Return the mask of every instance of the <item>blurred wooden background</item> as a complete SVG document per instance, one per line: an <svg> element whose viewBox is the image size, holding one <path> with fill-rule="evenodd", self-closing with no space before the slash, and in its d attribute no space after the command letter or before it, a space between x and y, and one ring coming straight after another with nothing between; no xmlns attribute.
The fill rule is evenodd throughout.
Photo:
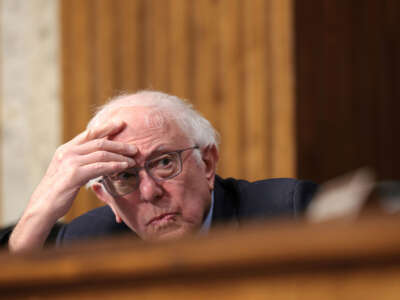
<svg viewBox="0 0 400 300"><path fill-rule="evenodd" d="M63 81L64 141L68 140L83 130L95 107L121 92L133 92L139 89L156 89L188 99L220 130L222 141L218 174L254 180L269 177L299 177L321 182L362 165L370 165L376 169L380 178L400 178L398 169L400 144L396 138L397 129L396 115L400 105L398 79L400 68L399 52L400 4L395 0L376 1L318 0L162 0L63 0L61 6ZM72 218L98 204L94 197L83 190L67 218Z"/></svg>
<svg viewBox="0 0 400 300"><path fill-rule="evenodd" d="M297 122L296 124L298 176L302 178L309 178L321 182L361 166L371 166L377 173L379 180L400 179L400 142L398 136L400 129L399 117L400 107L400 2L396 0L365 0L357 1L335 0L295 1L295 41Z"/></svg>

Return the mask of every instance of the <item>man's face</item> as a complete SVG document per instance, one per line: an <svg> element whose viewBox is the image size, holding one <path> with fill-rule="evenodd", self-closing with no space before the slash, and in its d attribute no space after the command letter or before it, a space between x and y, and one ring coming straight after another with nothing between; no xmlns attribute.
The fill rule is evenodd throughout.
<svg viewBox="0 0 400 300"><path fill-rule="evenodd" d="M96 192L98 197L110 205L117 217L119 217L144 240L160 240L177 238L187 233L197 231L202 223L205 215L209 209L211 201L211 192L214 183L215 167L217 157L215 148L214 151L204 150L200 160L194 151L200 150L189 150L182 153L182 171L178 176L165 181L157 182L148 175L144 169L139 172L140 184L135 192L119 197L112 197L108 194ZM160 122L159 114L154 115L149 108L129 108L124 107L113 112L111 118L125 121L127 127L112 139L114 140L135 145L138 149L138 153L133 157L139 166L143 166L145 161L165 153L190 147L195 146L184 134L180 128L172 121ZM150 115L149 121L144 117Z"/></svg>

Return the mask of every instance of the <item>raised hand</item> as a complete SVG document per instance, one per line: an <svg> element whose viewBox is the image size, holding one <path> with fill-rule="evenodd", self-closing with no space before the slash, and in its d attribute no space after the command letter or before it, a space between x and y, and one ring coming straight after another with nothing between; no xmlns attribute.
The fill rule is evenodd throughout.
<svg viewBox="0 0 400 300"><path fill-rule="evenodd" d="M52 227L58 219L66 214L70 208L80 188L90 180L100 176L119 172L136 164L133 158L137 151L136 146L110 140L109 138L123 130L126 125L122 122L112 122L86 130L67 143L57 149L45 175L33 194L24 213L10 237L9 246L10 250L16 252L28 251L42 247Z"/></svg>

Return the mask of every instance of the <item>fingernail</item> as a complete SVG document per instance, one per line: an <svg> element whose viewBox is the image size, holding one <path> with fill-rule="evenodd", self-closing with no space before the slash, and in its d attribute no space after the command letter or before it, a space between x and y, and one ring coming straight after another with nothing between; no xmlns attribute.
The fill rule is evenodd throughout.
<svg viewBox="0 0 400 300"><path fill-rule="evenodd" d="M133 159L129 158L128 157L127 162L129 165L129 166L133 166L136 165L136 161Z"/></svg>
<svg viewBox="0 0 400 300"><path fill-rule="evenodd" d="M134 145L128 144L128 150L131 152L137 152L137 147Z"/></svg>
<svg viewBox="0 0 400 300"><path fill-rule="evenodd" d="M118 127L123 125L123 121L121 120L114 120L113 122L114 126Z"/></svg>

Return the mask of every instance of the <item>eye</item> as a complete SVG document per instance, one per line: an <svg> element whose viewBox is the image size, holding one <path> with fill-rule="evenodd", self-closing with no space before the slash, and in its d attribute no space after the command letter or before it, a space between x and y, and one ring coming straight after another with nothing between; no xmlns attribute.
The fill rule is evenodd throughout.
<svg viewBox="0 0 400 300"><path fill-rule="evenodd" d="M172 163L172 159L169 157L165 157L161 159L158 162L158 166L163 167L165 167L171 164Z"/></svg>
<svg viewBox="0 0 400 300"><path fill-rule="evenodd" d="M149 163L148 167L151 169L165 169L173 167L174 163L175 163L174 158L173 156L166 154L168 155L163 155L163 156L156 159L155 159Z"/></svg>
<svg viewBox="0 0 400 300"><path fill-rule="evenodd" d="M138 178L137 177L137 176L136 172L130 171L131 172L124 171L126 172L122 172L117 175L117 179L120 180L125 180L123 181L134 179Z"/></svg>

